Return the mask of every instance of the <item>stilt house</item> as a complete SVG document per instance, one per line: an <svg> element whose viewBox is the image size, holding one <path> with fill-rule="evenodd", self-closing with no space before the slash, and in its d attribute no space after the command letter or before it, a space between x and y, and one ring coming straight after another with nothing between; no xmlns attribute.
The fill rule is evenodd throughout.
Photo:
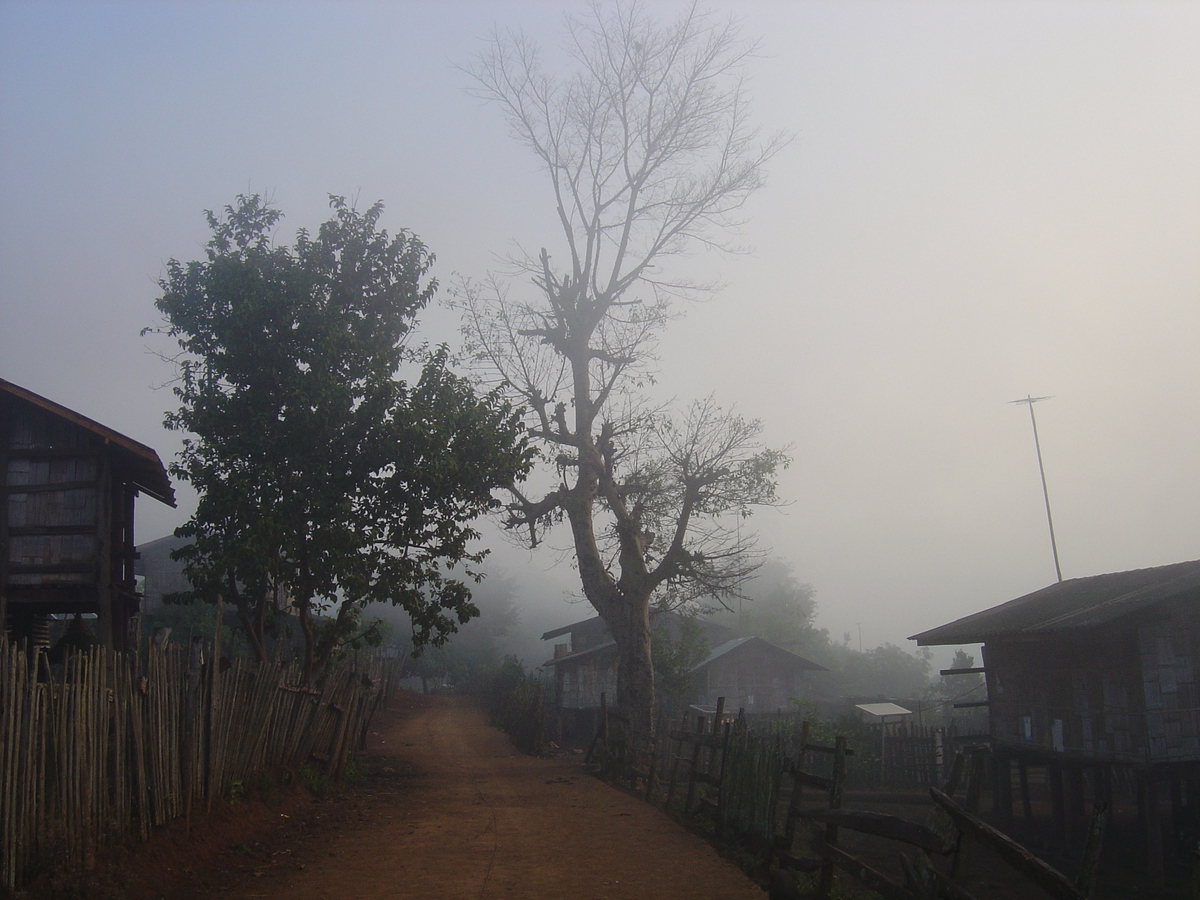
<svg viewBox="0 0 1200 900"><path fill-rule="evenodd" d="M1103 799L1117 767L1138 780L1152 869L1161 849L1156 809L1157 785L1169 784L1175 819L1183 815L1183 803L1200 808L1200 561L1068 580L911 637L921 646L982 643L993 753L1003 773L1018 764L1023 785L1027 765L1047 767L1056 800L1055 816L1068 831L1082 811L1085 778L1091 778L1093 796ZM1001 792L1012 790L1010 777L997 780ZM1002 812L1012 809L1001 797Z"/></svg>
<svg viewBox="0 0 1200 900"><path fill-rule="evenodd" d="M0 470L5 473L0 492L0 620L12 636L31 636L47 615L67 613L97 614L100 640L109 646L126 647L129 621L139 610L135 581L134 507L137 494L144 493L174 507L174 489L155 450L35 393L0 379Z"/></svg>

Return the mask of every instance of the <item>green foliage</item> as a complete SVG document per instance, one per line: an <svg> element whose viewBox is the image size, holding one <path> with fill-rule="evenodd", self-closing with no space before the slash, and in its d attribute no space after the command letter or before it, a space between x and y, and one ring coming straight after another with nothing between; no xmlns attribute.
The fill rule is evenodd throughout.
<svg viewBox="0 0 1200 900"><path fill-rule="evenodd" d="M187 602L167 602L150 612L143 615L142 626L143 637L152 633L155 628L168 627L172 629L171 640L183 642L193 635L200 635L210 640L214 637L216 626L216 616L212 607L206 604ZM226 623L221 629L221 639L222 655L234 656L245 655L249 646L244 635Z"/></svg>
<svg viewBox="0 0 1200 900"><path fill-rule="evenodd" d="M526 672L518 659L511 655L506 657L494 673L488 699L492 724L508 734L515 747L528 753L539 755L542 751L545 720L545 698L547 687L544 680Z"/></svg>
<svg viewBox="0 0 1200 900"><path fill-rule="evenodd" d="M299 614L309 674L345 641L374 639L360 623L361 607L372 600L400 605L410 615L417 644L438 643L476 613L468 583L484 553L470 549L476 533L467 523L496 505L492 491L522 479L531 461L518 415L497 393L478 396L470 383L450 372L447 350L408 346L416 314L431 300L437 283L426 279L433 259L419 240L404 230L393 236L378 227L382 204L361 212L332 197L333 216L313 236L301 229L292 247L275 245L270 237L281 215L256 196L241 197L221 215L207 213L212 233L204 261L170 262L156 306L166 320L165 332L179 342L177 397L182 405L165 423L188 436L172 474L192 484L200 495L197 511L177 533L192 540L178 555L195 589L191 597L212 601L219 592L235 606L258 655L263 634L273 612L290 603ZM464 574L451 578L447 571L459 565Z"/></svg>
<svg viewBox="0 0 1200 900"><path fill-rule="evenodd" d="M317 798L324 798L328 796L332 788L332 782L327 774L314 766L306 764L299 771L300 779L310 793Z"/></svg>
<svg viewBox="0 0 1200 900"><path fill-rule="evenodd" d="M934 694L936 698L945 702L951 702L962 699L985 699L984 686L984 676L980 673L943 676L935 686ZM955 651L949 669L963 669L975 667L975 660L973 655L960 648Z"/></svg>
<svg viewBox="0 0 1200 900"><path fill-rule="evenodd" d="M652 656L657 688L662 692L661 701L672 707L685 699L691 691L693 680L692 670L707 658L711 649L703 629L694 616L680 616L675 619L678 623L677 634L672 635L671 630L664 626L654 627L652 641Z"/></svg>
<svg viewBox="0 0 1200 900"><path fill-rule="evenodd" d="M510 578L493 574L473 591L473 601L479 611L479 615L461 627L439 647L415 647L410 639L411 627L407 621L395 629L395 646L403 653L412 654L405 664L405 674L421 678L427 692L431 683L462 693L486 695L490 689L494 674L502 662L500 640L510 633L519 618L515 600L515 585Z"/></svg>
<svg viewBox="0 0 1200 900"><path fill-rule="evenodd" d="M342 777L345 782L352 785L364 784L368 777L369 773L367 766L363 761L357 758L351 758L344 764Z"/></svg>

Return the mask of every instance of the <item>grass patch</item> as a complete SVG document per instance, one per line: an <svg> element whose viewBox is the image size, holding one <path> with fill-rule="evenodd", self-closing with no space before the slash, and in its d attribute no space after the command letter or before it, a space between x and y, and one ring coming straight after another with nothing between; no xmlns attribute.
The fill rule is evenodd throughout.
<svg viewBox="0 0 1200 900"><path fill-rule="evenodd" d="M306 788L315 797L323 799L329 795L332 789L332 782L328 775L314 766L307 764L299 770L299 775Z"/></svg>

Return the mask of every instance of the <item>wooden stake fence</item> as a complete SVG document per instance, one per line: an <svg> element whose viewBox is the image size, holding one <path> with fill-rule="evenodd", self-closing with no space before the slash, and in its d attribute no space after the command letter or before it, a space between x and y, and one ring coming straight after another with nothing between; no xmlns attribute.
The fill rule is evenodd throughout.
<svg viewBox="0 0 1200 900"><path fill-rule="evenodd" d="M216 661L205 645L150 647L142 658L98 648L70 657L62 667L50 667L43 652L0 640L0 886L10 891L19 888L31 863L90 868L104 842L135 830L144 839L171 819L201 811L264 769L319 764L330 777L339 778L348 759L362 744L371 714L398 679L398 661L375 658L331 667L321 688L302 687L298 666L275 663L255 665L246 660Z"/></svg>
<svg viewBox="0 0 1200 900"><path fill-rule="evenodd" d="M934 827L873 811L842 808L848 757L855 756L844 736L836 736L832 746L810 742L810 723L801 723L798 743L778 729L752 730L741 712L734 723L723 722L724 699L720 699L710 728L708 715L685 717L681 728L666 732L675 752L665 759L655 751L656 739L630 730L627 717L604 704L600 727L587 756L605 773L627 781L634 790L645 777L645 799L655 803L654 787L665 787L664 807L674 810L678 787L687 786L681 812L712 811L716 828L732 830L765 852L764 869L779 866L816 875L815 897L826 898L834 894L836 870L851 876L887 900L972 900L963 886L969 862L971 841L985 844L1042 891L1059 900L1086 900L1094 884L1107 816L1107 805L1097 802L1080 870L1073 881L977 817L989 750L984 746L966 746L956 755L942 788L929 790L944 823L934 819ZM899 883L839 846L843 829L897 842L901 867L905 879ZM906 778L931 778L922 742L932 740L930 733L908 733L914 752L895 755ZM951 798L965 777L965 794L962 807ZM635 738L649 742L643 753L634 753ZM795 847L802 823L809 837ZM651 759L648 771L640 765L646 754ZM816 789L807 804L804 788ZM935 866L930 855L943 859Z"/></svg>

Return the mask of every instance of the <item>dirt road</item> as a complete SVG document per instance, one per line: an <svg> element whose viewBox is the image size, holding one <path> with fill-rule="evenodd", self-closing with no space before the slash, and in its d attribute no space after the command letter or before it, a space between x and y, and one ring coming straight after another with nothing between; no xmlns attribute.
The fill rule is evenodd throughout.
<svg viewBox="0 0 1200 900"><path fill-rule="evenodd" d="M455 697L408 698L414 707L398 717L386 717L382 731L371 734L366 760L371 773L366 790L354 793L353 814L327 826L303 848L261 854L265 862L240 884L223 885L219 896L273 900L326 900L392 898L587 900L703 898L710 900L763 900L762 890L700 840L651 807L582 773L578 755L539 760L516 752L504 736L487 725L483 711L469 701Z"/></svg>

